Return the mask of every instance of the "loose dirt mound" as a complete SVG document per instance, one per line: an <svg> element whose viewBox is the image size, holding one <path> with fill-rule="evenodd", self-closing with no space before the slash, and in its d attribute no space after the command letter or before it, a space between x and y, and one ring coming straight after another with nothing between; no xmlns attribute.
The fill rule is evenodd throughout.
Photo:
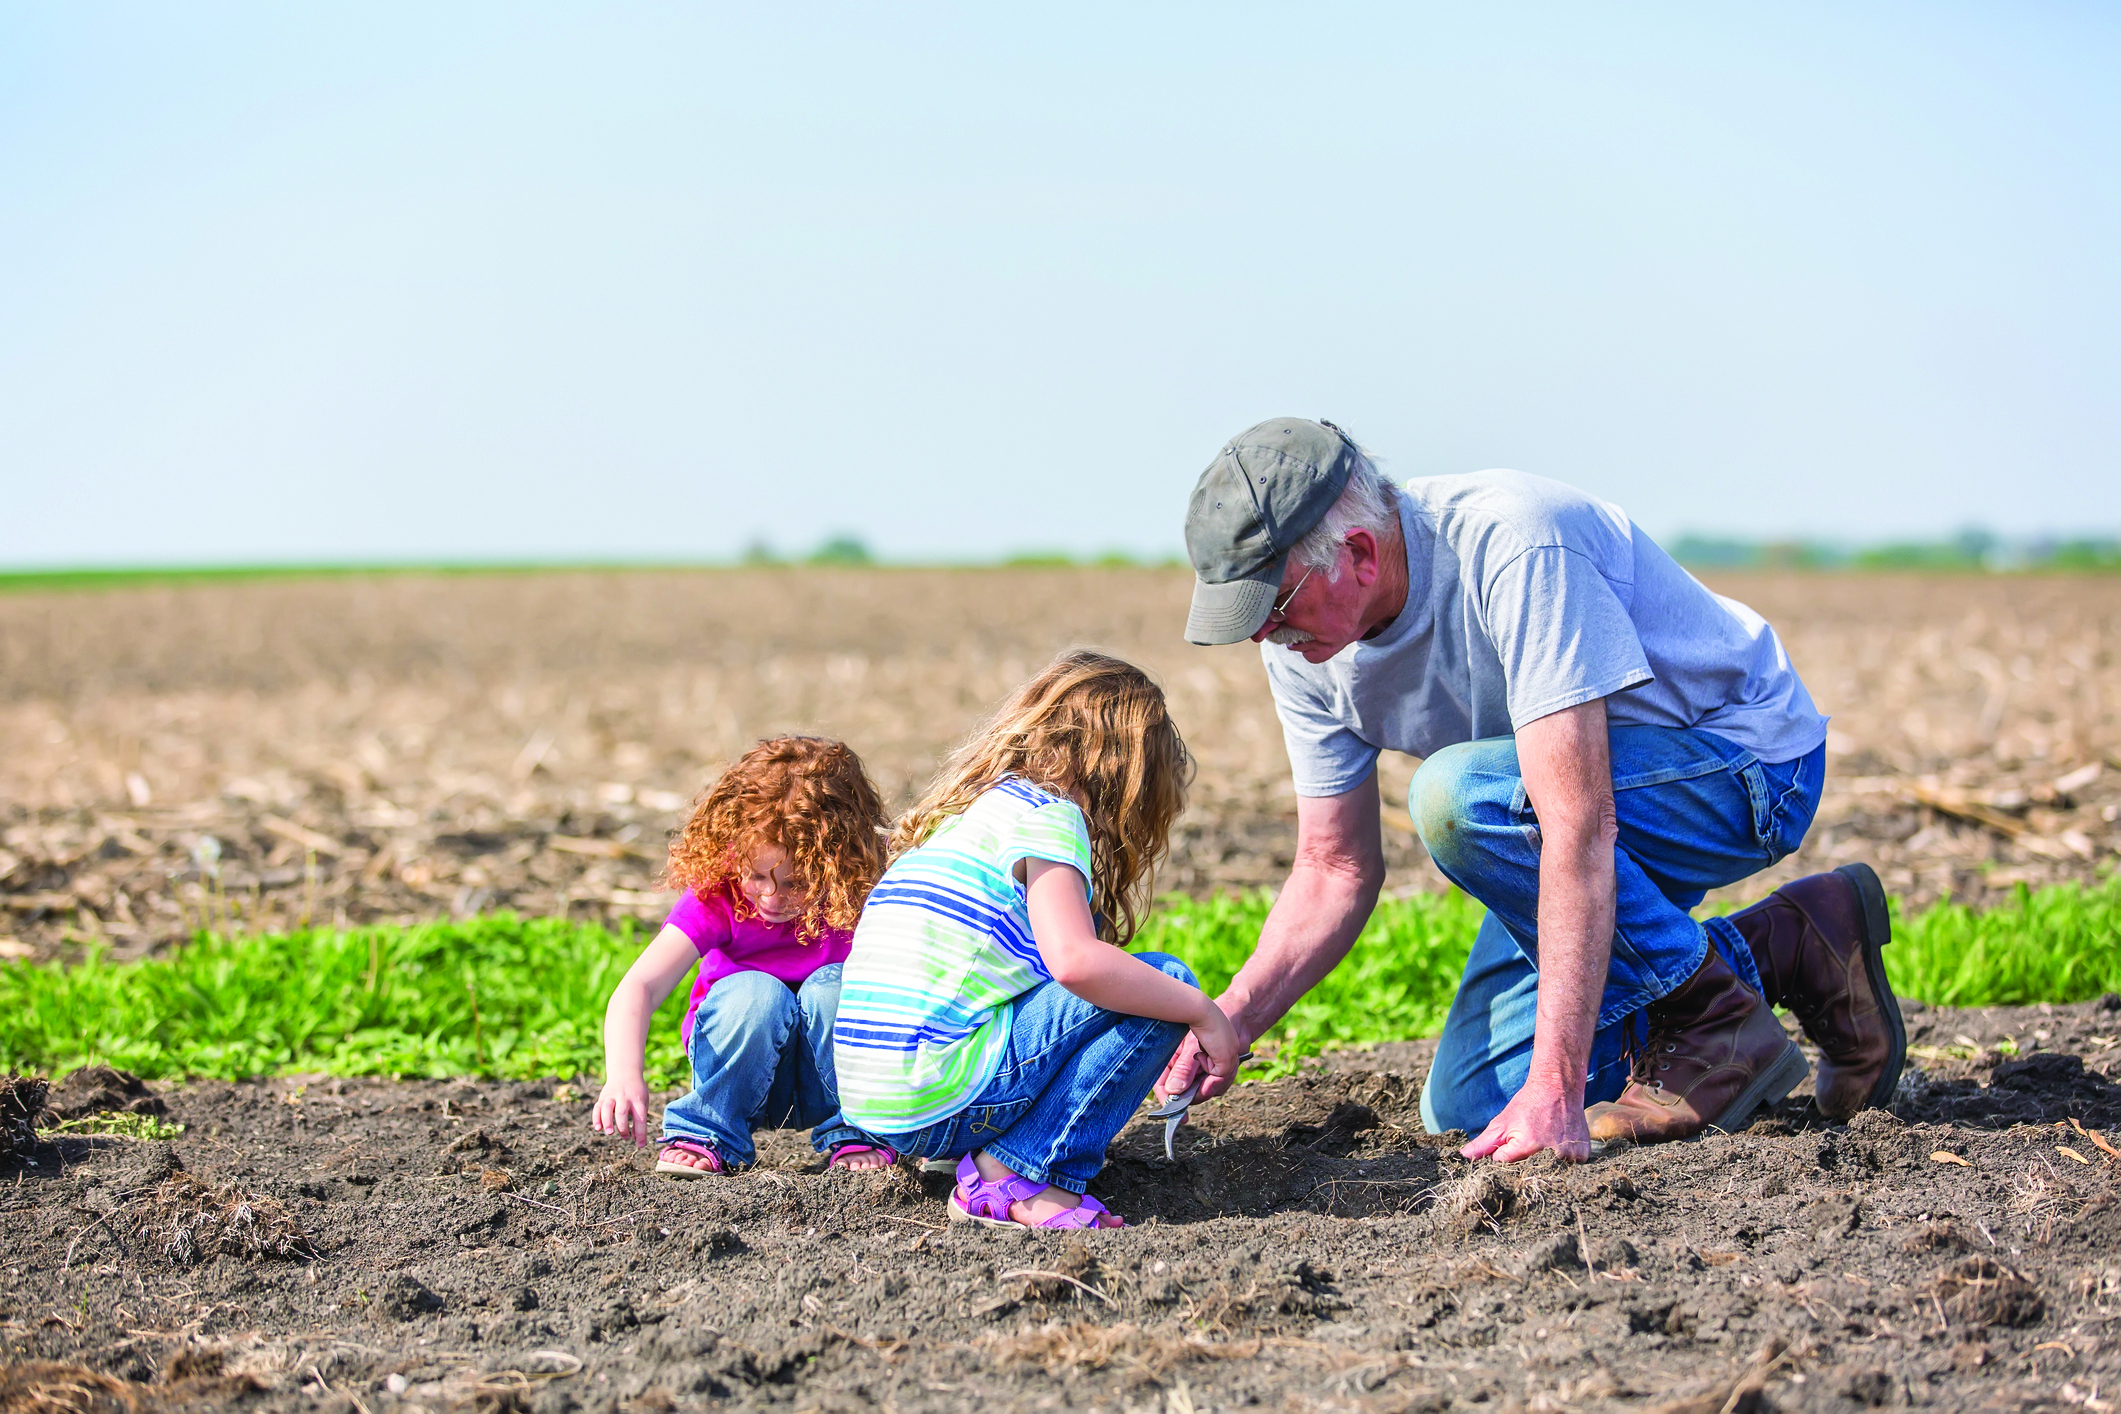
<svg viewBox="0 0 2121 1414"><path fill-rule="evenodd" d="M159 1116L167 1112L162 1098L137 1077L104 1065L85 1066L69 1074L51 1092L47 1103L54 1117L61 1120L72 1120L105 1113L124 1113Z"/></svg>
<svg viewBox="0 0 2121 1414"><path fill-rule="evenodd" d="M278 1201L253 1195L234 1182L211 1187L187 1174L177 1172L126 1205L123 1223L139 1249L172 1266L188 1266L222 1256L253 1260L311 1261L319 1255L311 1238Z"/></svg>
<svg viewBox="0 0 2121 1414"><path fill-rule="evenodd" d="M1150 1123L1124 1133L1094 1189L1132 1223L1121 1232L1057 1238L954 1227L945 1220L947 1178L911 1169L827 1174L800 1135L767 1135L756 1169L687 1184L657 1178L644 1158L587 1130L587 1100L546 1086L326 1081L184 1086L161 1093L184 1134L174 1145L67 1137L0 1165L7 1252L0 1307L10 1366L0 1408L253 1407L263 1409L757 1409L1284 1408L1385 1410L1631 1408L1716 1414L1775 1408L2098 1406L2121 1381L2121 1200L2108 1126L2121 1126L2115 1010L2086 1006L1911 1015L1920 1057L1898 1108L1829 1126L1798 1099L1730 1137L1609 1153L1582 1167L1469 1165L1418 1126L1421 1045L1384 1048L1204 1106L1170 1164ZM187 1263L172 1261L169 1215L203 1215Z"/></svg>
<svg viewBox="0 0 2121 1414"><path fill-rule="evenodd" d="M9 1074L0 1084L0 1154L28 1153L35 1144L35 1127L45 1112L50 1087L47 1079Z"/></svg>

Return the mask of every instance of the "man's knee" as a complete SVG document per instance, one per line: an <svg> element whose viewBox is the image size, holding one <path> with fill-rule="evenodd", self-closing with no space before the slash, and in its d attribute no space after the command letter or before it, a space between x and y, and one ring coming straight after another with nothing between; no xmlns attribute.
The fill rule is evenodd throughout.
<svg viewBox="0 0 2121 1414"><path fill-rule="evenodd" d="M1477 1135L1501 1109L1492 1065L1467 1065L1468 1058L1451 1056L1439 1051L1425 1082L1420 1099L1420 1113L1426 1130L1432 1134L1458 1130Z"/></svg>
<svg viewBox="0 0 2121 1414"><path fill-rule="evenodd" d="M1477 849L1473 827L1486 822L1498 803L1493 798L1499 783L1493 743L1469 742L1445 747L1426 759L1415 774L1409 790L1408 811L1419 837L1433 859L1444 869L1472 858Z"/></svg>

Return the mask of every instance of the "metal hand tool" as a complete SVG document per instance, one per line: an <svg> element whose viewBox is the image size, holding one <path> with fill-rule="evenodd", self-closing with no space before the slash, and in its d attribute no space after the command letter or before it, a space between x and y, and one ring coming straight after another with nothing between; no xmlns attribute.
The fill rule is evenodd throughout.
<svg viewBox="0 0 2121 1414"><path fill-rule="evenodd" d="M1176 1131L1197 1099L1199 1090L1208 1076L1204 1070L1182 1093L1168 1099L1163 1105L1147 1112L1150 1119L1162 1119L1165 1123L1164 1139L1167 1159L1175 1162L1174 1140ZM1247 1049L1239 1058L1239 1064L1254 1059L1254 1053Z"/></svg>

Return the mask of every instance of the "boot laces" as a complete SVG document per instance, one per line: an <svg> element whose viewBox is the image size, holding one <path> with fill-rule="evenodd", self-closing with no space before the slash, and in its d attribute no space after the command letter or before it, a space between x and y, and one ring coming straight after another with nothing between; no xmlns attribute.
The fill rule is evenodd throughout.
<svg viewBox="0 0 2121 1414"><path fill-rule="evenodd" d="M1675 1052L1678 1027L1657 1024L1653 1017L1642 1040L1638 1042L1635 1029L1636 1017L1631 1016L1623 1023L1622 1058L1629 1063L1631 1080L1651 1088L1662 1089L1664 1084L1656 1072L1668 1067L1669 1062L1664 1058Z"/></svg>

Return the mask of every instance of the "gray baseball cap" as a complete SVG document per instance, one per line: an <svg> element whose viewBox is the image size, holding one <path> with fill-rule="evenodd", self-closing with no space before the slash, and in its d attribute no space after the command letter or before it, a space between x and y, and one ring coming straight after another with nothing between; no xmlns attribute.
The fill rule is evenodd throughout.
<svg viewBox="0 0 2121 1414"><path fill-rule="evenodd" d="M1191 498L1185 530L1188 553L1197 577L1186 629L1187 641L1201 645L1230 644L1248 639L1264 625L1272 610L1290 549L1322 519L1344 490L1355 462L1354 443L1332 423L1295 418L1262 421L1228 442L1199 478Z"/></svg>

